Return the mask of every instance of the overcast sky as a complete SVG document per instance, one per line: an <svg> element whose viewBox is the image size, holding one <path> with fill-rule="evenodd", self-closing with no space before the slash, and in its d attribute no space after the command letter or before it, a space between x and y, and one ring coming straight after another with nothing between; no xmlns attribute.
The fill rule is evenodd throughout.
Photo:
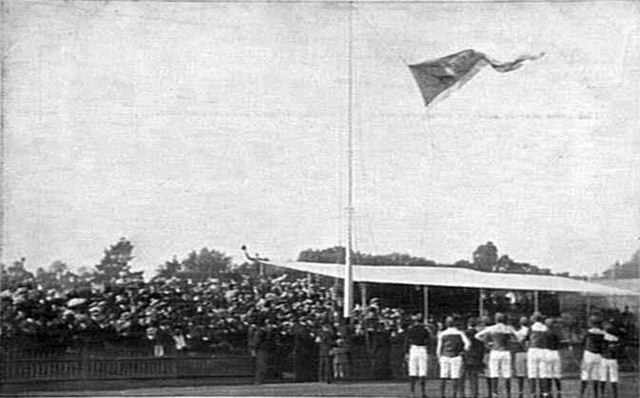
<svg viewBox="0 0 640 398"><path fill-rule="evenodd" d="M135 244L135 268L152 272L163 262L207 245L241 259L239 247L243 244L273 259L294 259L300 250L344 244L344 225L348 63L347 4L311 3L44 2L6 1L5 188L4 262L24 256L31 270L60 259L74 267L96 265L104 248L124 235ZM640 223L640 149L639 120L640 4L632 2L474 4L359 3L354 14L354 53L355 217L356 249L375 253L404 252L446 263L469 258L476 246L490 240L515 260L579 274L601 271L616 260L626 260L637 249ZM404 64L444 56L469 47L506 62L523 53L546 52L546 57L505 75L486 68L468 84L426 112L412 76Z"/></svg>

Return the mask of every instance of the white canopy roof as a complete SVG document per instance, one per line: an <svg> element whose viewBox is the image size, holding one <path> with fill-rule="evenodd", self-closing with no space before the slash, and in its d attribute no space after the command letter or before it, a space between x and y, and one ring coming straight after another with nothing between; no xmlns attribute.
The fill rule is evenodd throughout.
<svg viewBox="0 0 640 398"><path fill-rule="evenodd" d="M503 290L551 291L585 293L600 295L617 295L636 296L640 295L636 292L559 276L527 274L497 273L477 271L465 268L432 266L390 266L378 265L374 266L360 265L353 265L353 281L358 282L364 282L455 287L480 288ZM334 264L299 262L284 262L280 263L268 262L267 264L338 278L344 278L344 264Z"/></svg>

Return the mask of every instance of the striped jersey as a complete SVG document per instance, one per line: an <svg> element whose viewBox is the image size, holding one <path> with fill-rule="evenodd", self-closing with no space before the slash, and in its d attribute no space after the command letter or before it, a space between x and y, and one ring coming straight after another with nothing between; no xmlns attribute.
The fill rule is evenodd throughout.
<svg viewBox="0 0 640 398"><path fill-rule="evenodd" d="M530 348L535 348L544 349L548 348L548 341L547 343L549 328L548 330L547 326L540 322L535 322L531 327L529 332L528 339Z"/></svg>
<svg viewBox="0 0 640 398"><path fill-rule="evenodd" d="M456 328L450 327L438 334L437 348L436 352L440 355L448 357L456 357L462 354L464 351L469 349L471 344L466 335L461 331Z"/></svg>
<svg viewBox="0 0 640 398"><path fill-rule="evenodd" d="M591 328L587 330L584 342L585 347L583 348L587 351L597 354L602 354L603 349L605 332L601 329L597 328Z"/></svg>

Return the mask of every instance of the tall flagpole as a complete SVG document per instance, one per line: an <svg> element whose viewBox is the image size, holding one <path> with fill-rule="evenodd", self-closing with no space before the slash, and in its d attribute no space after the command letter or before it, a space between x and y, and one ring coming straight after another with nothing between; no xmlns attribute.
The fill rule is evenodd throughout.
<svg viewBox="0 0 640 398"><path fill-rule="evenodd" d="M350 317L352 306L353 308L353 285L352 262L353 230L352 226L353 222L353 199L354 195L353 176L353 125L352 121L353 117L353 40L353 3L349 1L349 16L348 21L349 25L348 42L348 131L347 154L347 196L347 206L346 210L347 214L347 233L345 253L344 286L343 315L345 319Z"/></svg>

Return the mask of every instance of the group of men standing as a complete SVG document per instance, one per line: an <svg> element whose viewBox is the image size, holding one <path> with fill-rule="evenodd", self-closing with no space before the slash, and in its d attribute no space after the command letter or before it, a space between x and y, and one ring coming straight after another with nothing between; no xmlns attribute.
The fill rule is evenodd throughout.
<svg viewBox="0 0 640 398"><path fill-rule="evenodd" d="M562 374L560 352L561 345L566 343L561 336L558 321L553 318L544 319L540 313L535 313L529 318L523 316L516 327L507 324L505 314L496 313L493 326L484 321L470 318L464 331L460 322L449 316L445 321L445 329L436 334L423 324L421 313L412 317L413 323L407 331L405 345L412 397L416 395L416 386L420 381L422 397L426 397L425 385L427 373L427 347L434 336L437 341L436 354L438 358L441 382L440 387L441 397L446 397L447 382L451 382L452 397L464 396L465 382L469 382L471 397L477 398L479 393L479 377L483 372L486 377L488 397L499 396L499 380L503 379L506 396L511 397L511 378L515 376L518 382L518 396L522 398L525 394L525 379L529 380L531 398L552 398L554 386L557 398L562 396ZM618 358L620 350L620 341L610 323L604 326L601 320L595 316L589 318L589 327L583 337L584 353L581 368L580 398L584 397L590 385L594 398L605 395L606 381L610 382L612 397L618 398Z"/></svg>

